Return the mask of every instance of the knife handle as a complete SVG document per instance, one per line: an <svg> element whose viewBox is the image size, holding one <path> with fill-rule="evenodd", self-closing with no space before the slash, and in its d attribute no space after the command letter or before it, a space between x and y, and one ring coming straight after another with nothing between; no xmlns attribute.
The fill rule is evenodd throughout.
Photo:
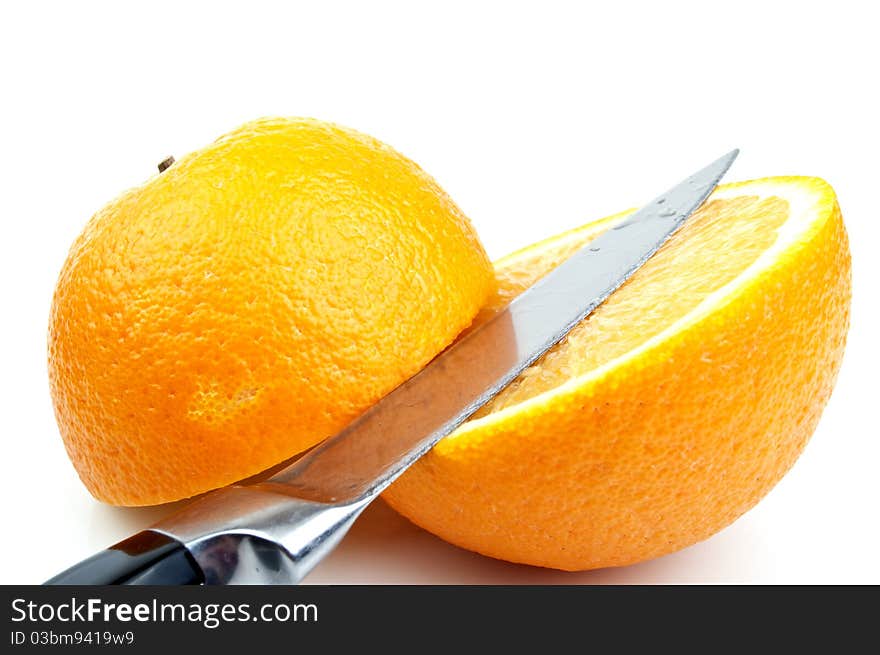
<svg viewBox="0 0 880 655"><path fill-rule="evenodd" d="M45 585L196 585L204 583L204 575L188 550L179 542L164 534L149 530L145 530L75 565L47 581Z"/></svg>
<svg viewBox="0 0 880 655"><path fill-rule="evenodd" d="M378 495L379 490L348 502L326 503L302 499L288 494L288 486L265 482L246 486L233 485L204 496L148 529L74 566L49 580L49 585L145 585L296 584L324 557L333 549L366 505Z"/></svg>

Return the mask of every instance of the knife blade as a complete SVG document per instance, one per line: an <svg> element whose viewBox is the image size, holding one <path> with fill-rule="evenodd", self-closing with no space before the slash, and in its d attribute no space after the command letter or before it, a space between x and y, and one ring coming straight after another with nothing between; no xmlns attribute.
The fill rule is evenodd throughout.
<svg viewBox="0 0 880 655"><path fill-rule="evenodd" d="M422 370L380 400L353 423L265 481L249 485L234 485L208 494L167 519L52 578L47 584L179 584L297 583L339 542L361 511L412 464L453 431L557 343L641 267L709 196L738 154L734 149L681 182L584 246L487 321L441 353Z"/></svg>

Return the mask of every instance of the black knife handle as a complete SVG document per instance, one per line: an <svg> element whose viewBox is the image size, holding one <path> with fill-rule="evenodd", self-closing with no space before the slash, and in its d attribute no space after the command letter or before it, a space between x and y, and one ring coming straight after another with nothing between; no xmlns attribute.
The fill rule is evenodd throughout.
<svg viewBox="0 0 880 655"><path fill-rule="evenodd" d="M204 583L204 574L187 549L179 542L161 533L145 530L85 560L48 580L45 585L198 585Z"/></svg>

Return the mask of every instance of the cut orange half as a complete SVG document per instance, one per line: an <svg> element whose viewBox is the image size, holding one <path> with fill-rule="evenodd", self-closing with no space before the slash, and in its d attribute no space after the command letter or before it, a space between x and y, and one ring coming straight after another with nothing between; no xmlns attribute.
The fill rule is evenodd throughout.
<svg viewBox="0 0 880 655"><path fill-rule="evenodd" d="M778 177L721 186L692 218L649 262L561 343L531 367L466 424L435 447L384 494L388 503L415 523L453 543L496 558L559 569L578 570L628 564L669 553L709 537L750 508L772 488L795 461L812 434L835 381L844 348L850 305L850 260L846 234L832 188L816 178ZM498 292L477 320L483 320L575 251L628 214L624 212L534 245L496 262Z"/></svg>

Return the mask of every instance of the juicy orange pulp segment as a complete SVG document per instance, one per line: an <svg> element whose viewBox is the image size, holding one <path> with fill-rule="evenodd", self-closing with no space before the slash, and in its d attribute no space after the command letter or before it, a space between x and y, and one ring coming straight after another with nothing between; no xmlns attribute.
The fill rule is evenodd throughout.
<svg viewBox="0 0 880 655"><path fill-rule="evenodd" d="M778 231L789 215L789 202L783 198L747 195L734 197L713 197L688 220L687 227L669 241L626 283L593 312L590 317L571 331L565 341L533 365L478 413L477 417L517 404L584 374L628 352L660 333L692 310L711 294L732 281L758 259L777 239ZM498 297L513 297L542 277L577 249L631 213L626 211L564 241L502 260L496 268L499 285Z"/></svg>

